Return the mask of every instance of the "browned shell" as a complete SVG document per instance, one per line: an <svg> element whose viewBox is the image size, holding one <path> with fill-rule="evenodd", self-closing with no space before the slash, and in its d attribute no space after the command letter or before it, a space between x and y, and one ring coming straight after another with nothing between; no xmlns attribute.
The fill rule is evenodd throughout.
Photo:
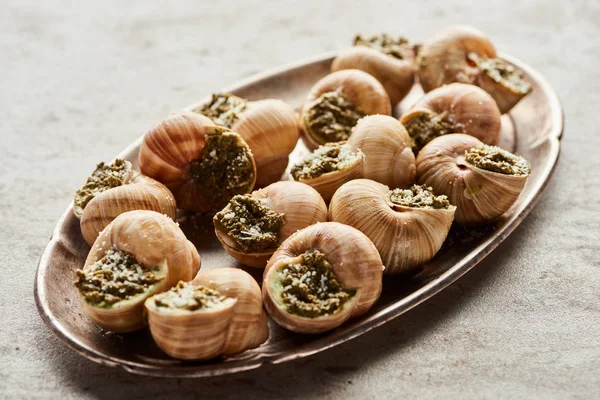
<svg viewBox="0 0 600 400"><path fill-rule="evenodd" d="M189 281L196 275L200 267L201 259L194 245L188 241L178 225L170 217L153 211L137 210L121 214L110 223L98 237L94 243L88 255L83 270L89 269L96 262L104 256L107 250L115 248L132 254L143 267L152 267L156 265L166 266L167 272L165 278L154 286L152 290L133 299L123 301L112 307L106 308L94 307L82 299L82 306L85 313L93 322L105 329L117 332L130 332L143 327L143 302L152 295L167 290L176 284L179 280Z"/></svg>
<svg viewBox="0 0 600 400"><path fill-rule="evenodd" d="M352 149L362 151L365 157L362 177L380 182L393 188L406 187L414 183L416 173L415 158L411 148L411 139L403 125L396 119L390 116L378 115L364 117L358 121L348 141Z"/></svg>
<svg viewBox="0 0 600 400"><path fill-rule="evenodd" d="M135 210L148 210L155 211L175 219L177 210L175 199L173 195L166 186L153 179L134 171L124 185L113 188L99 194L89 202L83 211L81 218L80 225L83 236L87 243L92 245L102 230L119 215L125 212Z"/></svg>
<svg viewBox="0 0 600 400"><path fill-rule="evenodd" d="M389 198L390 190L387 186L370 180L361 179L350 182L341 187L333 197L329 207L329 211L331 220L352 226L364 233L376 246L386 268L385 274L405 274L412 273L432 258L438 252L447 236L453 220L455 208L447 209L434 209L403 207L392 203Z"/></svg>
<svg viewBox="0 0 600 400"><path fill-rule="evenodd" d="M487 92L477 86L460 83L453 83L435 89L428 93L415 104L408 113L402 116L400 120L404 125L413 118L424 112L432 112L436 114L447 113L446 119L454 124L463 133L476 137L484 143L490 145L497 145L500 139L501 131L501 114L495 101Z"/></svg>
<svg viewBox="0 0 600 400"><path fill-rule="evenodd" d="M457 206L455 218L458 223L465 224L478 224L487 222L497 219L509 209L517 200L527 181L527 176L514 176L488 171L474 166L465 161L464 156L466 150L482 145L481 141L471 136L462 134L451 134L434 139L422 149L417 158L417 178L419 183L433 187L435 192L447 195L451 203Z"/></svg>
<svg viewBox="0 0 600 400"><path fill-rule="evenodd" d="M333 61L331 68L332 72L348 69L356 69L361 70L375 77L383 86L388 94L393 105L399 103L410 91L414 83L415 66L412 59L400 59L390 56L371 48L360 46L356 46L345 50L341 51Z"/></svg>
<svg viewBox="0 0 600 400"><path fill-rule="evenodd" d="M206 135L216 130L225 129L214 125L210 119L200 114L190 112L186 113L175 114L160 123L145 135L140 149L139 158L140 169L143 174L151 177L166 185L175 196L178 207L185 210L205 212L216 211L221 208L223 204L214 204L199 188L188 173L190 163L200 157L206 145ZM254 171L251 189L254 185L256 178L256 166L254 158L250 157ZM238 139L246 146L242 138Z"/></svg>
<svg viewBox="0 0 600 400"><path fill-rule="evenodd" d="M327 221L327 207L323 199L315 189L303 183L288 181L280 181L253 192L251 196L262 199L274 211L285 214L285 223L279 231L279 242L283 241L295 232L315 223ZM274 249L260 253L245 253L238 250L235 241L226 235L226 233L215 226L215 233L225 250L237 261L245 265L258 268L264 268Z"/></svg>
<svg viewBox="0 0 600 400"><path fill-rule="evenodd" d="M345 322L348 318L360 316L369 310L378 299L381 293L383 265L375 247L369 239L359 231L349 226L333 222L327 222L312 225L290 236L277 250L270 259L265 270L262 287L263 301L268 312L277 323L287 329L302 333L317 333L333 329ZM345 289L355 289L356 293L352 300L345 304L344 308L335 314L313 318L304 317L288 313L282 305L276 294L276 277L278 267L306 253L314 250L318 250L326 255L328 261L331 265L338 280Z"/></svg>

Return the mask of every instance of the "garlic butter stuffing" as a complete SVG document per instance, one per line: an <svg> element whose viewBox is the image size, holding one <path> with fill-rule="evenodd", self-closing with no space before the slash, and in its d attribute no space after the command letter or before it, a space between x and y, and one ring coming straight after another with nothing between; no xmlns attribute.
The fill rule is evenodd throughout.
<svg viewBox="0 0 600 400"><path fill-rule="evenodd" d="M300 163L293 166L291 170L291 175L295 180L300 181L316 178L324 174L344 170L364 156L360 150L352 151L349 145L343 141L338 143L329 143L320 147L308 156Z"/></svg>
<svg viewBox="0 0 600 400"><path fill-rule="evenodd" d="M202 309L208 309L218 307L227 306L233 303L233 299L226 298L217 291L203 286L196 286L180 281L177 285L166 292L161 293L153 297L154 303L159 312L180 311L194 311Z"/></svg>
<svg viewBox="0 0 600 400"><path fill-rule="evenodd" d="M469 163L479 168L489 171L508 175L523 176L529 175L530 171L529 165L523 157L515 155L496 146L480 145L465 151L465 160Z"/></svg>
<svg viewBox="0 0 600 400"><path fill-rule="evenodd" d="M240 114L246 110L247 104L246 100L230 94L224 94L218 93L211 96L210 102L196 109L195 111L206 116L207 117L217 124L228 128L232 128L233 124L240 118Z"/></svg>
<svg viewBox="0 0 600 400"><path fill-rule="evenodd" d="M131 163L123 159L118 158L113 163L109 164L101 162L97 165L95 169L82 188L78 190L75 195L74 204L76 214L81 216L88 203L99 194L105 191L125 184L127 179L132 174L132 167Z"/></svg>

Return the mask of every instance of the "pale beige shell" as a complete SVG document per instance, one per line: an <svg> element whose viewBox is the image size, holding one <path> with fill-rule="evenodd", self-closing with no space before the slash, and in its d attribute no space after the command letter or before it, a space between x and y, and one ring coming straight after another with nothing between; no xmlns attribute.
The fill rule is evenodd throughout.
<svg viewBox="0 0 600 400"><path fill-rule="evenodd" d="M441 31L432 39L421 46L417 59L419 71L419 79L424 91L428 92L440 86L454 82L459 82L478 85L488 92L497 103L501 112L506 114L527 92L518 92L508 87L501 82L496 82L478 68L472 57L497 58L496 49L487 37L480 31L470 26L463 26L459 25L446 28Z"/></svg>
<svg viewBox="0 0 600 400"><path fill-rule="evenodd" d="M383 265L380 257L374 245L364 234L349 226L333 222L327 222L309 226L289 237L272 256L265 270L262 287L263 301L270 316L282 327L300 333L318 333L336 328L350 318L359 316L367 312L378 299L381 293ZM324 253L342 287L346 289L355 289L356 293L351 300L347 302L341 310L335 314L311 318L295 315L287 312L281 303L277 281L278 267L295 259L307 252L315 250Z"/></svg>
<svg viewBox="0 0 600 400"><path fill-rule="evenodd" d="M495 101L487 92L476 86L460 83L452 83L435 89L428 93L415 104L408 113L402 116L400 120L404 125L413 118L423 113L431 113L438 114L447 113L446 120L450 121L464 133L476 137L484 143L490 145L497 145L500 139L501 131L501 114Z"/></svg>
<svg viewBox="0 0 600 400"><path fill-rule="evenodd" d="M200 157L206 145L206 135L213 131L225 129L214 125L210 119L198 113L189 112L176 114L161 122L144 136L139 155L139 161L140 169L143 174L151 177L166 185L174 195L179 208L190 211L213 212L222 208L225 204L216 204L209 198L202 193L188 172L190 163ZM250 189L254 186L256 179L256 166L254 158L250 156L254 171ZM239 139L240 145L245 146L249 149L247 144L237 133L233 132Z"/></svg>
<svg viewBox="0 0 600 400"><path fill-rule="evenodd" d="M451 203L457 206L455 218L458 223L465 224L478 224L487 222L497 219L509 209L517 200L527 181L527 176L514 176L488 171L474 166L465 161L464 157L465 151L483 144L479 140L471 136L462 134L451 134L434 139L422 149L417 158L417 178L419 183L432 187L436 193L447 195Z"/></svg>
<svg viewBox="0 0 600 400"><path fill-rule="evenodd" d="M411 148L411 139L403 125L397 120L391 116L376 115L365 117L358 121L348 141L353 150L360 149L365 156L362 177L380 182L393 188L407 187L414 183L416 173L415 158Z"/></svg>
<svg viewBox="0 0 600 400"><path fill-rule="evenodd" d="M177 210L175 198L166 186L153 179L133 171L122 185L103 192L92 199L84 209L81 217L80 226L82 234L88 244L92 245L102 230L119 215L125 212L135 210L148 210L155 211L175 219Z"/></svg>
<svg viewBox="0 0 600 400"><path fill-rule="evenodd" d="M353 227L361 231L371 240L378 250L386 268L384 272L388 274L410 274L416 271L432 258L438 252L447 236L455 215L455 206L448 209L433 209L405 207L393 204L389 198L390 190L387 186L371 180L361 179L349 182L340 188L333 197L329 207L330 219Z"/></svg>
<svg viewBox="0 0 600 400"><path fill-rule="evenodd" d="M251 196L265 200L266 205L276 212L285 214L285 222L279 232L279 244L295 232L315 223L327 221L327 207L323 199L316 190L303 183L291 181L280 181L253 192ZM237 261L245 265L258 268L264 268L275 249L259 253L245 253L237 249L237 244L226 233L215 226L215 233L225 250Z"/></svg>
<svg viewBox="0 0 600 400"><path fill-rule="evenodd" d="M320 80L313 86L308 95L300 114L300 126L303 140L305 144L309 149L313 150L319 146L326 143L319 138L314 136L306 127L304 112L307 109L324 93L341 90L344 95L364 113L368 115L378 114L391 115L391 105L389 97L384 88L378 80L368 73L355 69L348 69L334 72L329 74Z"/></svg>
<svg viewBox="0 0 600 400"><path fill-rule="evenodd" d="M121 214L112 221L100 234L90 250L84 266L84 270L91 268L93 264L104 256L107 250L116 249L133 254L137 261L143 266L148 268L159 265L166 274L164 278L147 292L120 302L109 308L96 307L88 303L80 296L84 313L95 323L105 329L116 332L130 332L143 327L143 305L145 300L152 295L167 290L176 284L179 280L189 281L196 275L200 267L201 259L194 245L188 241L178 225L170 218L163 214L146 210L136 210Z"/></svg>
<svg viewBox="0 0 600 400"><path fill-rule="evenodd" d="M382 84L390 98L392 105L399 103L410 91L414 83L414 75L416 71L416 67L414 63L414 57L409 59L399 59L381 52L374 49L363 46L354 46L354 47L341 51L333 61L331 68L332 72L348 69L356 69L361 70L375 77Z"/></svg>
<svg viewBox="0 0 600 400"><path fill-rule="evenodd" d="M221 355L232 356L259 346L267 340L269 335L266 314L262 306L261 290L256 281L245 271L233 268L222 268L200 273L191 283L198 286L202 285L218 291L224 296L236 300L227 306L216 309L200 310L192 312L186 311L167 313L158 311L153 298L149 298L145 303L151 334L158 346L166 353L175 358L191 360L207 360Z"/></svg>

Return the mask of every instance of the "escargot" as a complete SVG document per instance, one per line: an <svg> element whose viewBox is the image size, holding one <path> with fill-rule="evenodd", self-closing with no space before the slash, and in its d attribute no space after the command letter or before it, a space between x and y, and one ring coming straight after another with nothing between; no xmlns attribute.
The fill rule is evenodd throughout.
<svg viewBox="0 0 600 400"><path fill-rule="evenodd" d="M415 272L438 252L447 236L453 221L456 209L444 195L438 195L429 187L414 185L407 189L391 189L387 186L371 180L361 179L346 183L335 193L329 206L330 220L349 225L361 231L371 240L379 252L386 268L385 274L410 274Z"/></svg>
<svg viewBox="0 0 600 400"><path fill-rule="evenodd" d="M151 335L160 348L171 357L188 360L207 360L221 355L232 356L259 346L267 340L269 335L266 314L262 306L261 291L256 281L245 271L233 268L222 268L199 273L196 278L188 283L181 281L168 291L153 296L144 301Z"/></svg>
<svg viewBox="0 0 600 400"><path fill-rule="evenodd" d="M237 195L220 211L213 218L216 235L224 248L234 259L245 265L260 268L264 268L268 260L280 243L296 231L313 224L327 220L327 208L323 199L316 190L305 184L291 181L280 181L246 195Z"/></svg>
<svg viewBox="0 0 600 400"><path fill-rule="evenodd" d="M256 164L252 153L248 145L238 134L223 127L214 125L210 119L200 114L190 112L172 115L145 134L139 153L139 161L141 172L165 184L174 194L179 208L191 211L214 212L224 207L233 196L251 192L256 182Z"/></svg>
<svg viewBox="0 0 600 400"><path fill-rule="evenodd" d="M410 91L414 82L414 75L416 68L414 62L414 54L413 47L407 39L402 37L395 38L385 33L368 37L356 36L354 40L354 47L341 51L333 61L331 68L331 72L347 69L356 69L364 71L374 76L382 84L390 98L392 105L399 103Z"/></svg>
<svg viewBox="0 0 600 400"><path fill-rule="evenodd" d="M421 150L417 158L417 179L420 184L431 186L436 192L448 196L451 203L457 206L455 218L459 224L479 224L495 220L507 211L517 200L525 185L530 172L530 167L525 159L495 146L490 146L469 135L459 134L450 134L433 140Z"/></svg>
<svg viewBox="0 0 600 400"><path fill-rule="evenodd" d="M502 113L507 112L531 91L532 87L524 78L523 73L510 64L499 58L493 45L487 37L480 31L470 26L452 26L442 30L432 39L423 44L419 51L417 59L420 82L424 91L428 92L440 86L454 82L459 82L477 85L486 91L493 97Z"/></svg>
<svg viewBox="0 0 600 400"><path fill-rule="evenodd" d="M194 245L188 241L178 225L170 218L157 212L145 210L137 210L120 214L103 230L94 243L82 269L76 271L76 279L74 284L78 289L84 313L96 324L105 329L116 332L130 332L143 327L143 302L152 295L167 290L181 280L188 281L194 277L200 268L200 257Z"/></svg>
<svg viewBox="0 0 600 400"><path fill-rule="evenodd" d="M267 99L256 101L249 101L231 94L216 93L212 95L209 101L193 110L211 119L215 124L226 127L239 134L246 142L252 151L256 164L257 173L256 186L263 187L280 179L288 164L289 155L296 146L299 136L298 120L295 112L292 107L280 100L272 99Z"/></svg>
<svg viewBox="0 0 600 400"><path fill-rule="evenodd" d="M331 142L347 141L352 129L358 120L366 115L377 114L391 115L391 105L389 97L380 82L370 74L356 69L348 69L334 72L324 77L315 84L310 91L300 113L300 126L303 140L306 146L312 150L321 145Z"/></svg>
<svg viewBox="0 0 600 400"><path fill-rule="evenodd" d="M359 231L349 226L333 222L327 222L312 225L297 232L284 241L270 259L264 272L262 289L264 305L267 311L278 324L287 329L301 333L318 333L336 328L350 318L359 316L367 312L379 298L381 292L383 265L377 250L371 241Z"/></svg>
<svg viewBox="0 0 600 400"><path fill-rule="evenodd" d="M92 245L102 230L119 215L125 212L135 210L150 210L159 212L175 219L176 215L176 203L173 195L166 186L155 180L133 170L132 165L129 161L119 158L109 164L102 162L97 165L95 170L87 180L83 187L76 192L74 200L74 214L79 218L82 235L88 244Z"/></svg>

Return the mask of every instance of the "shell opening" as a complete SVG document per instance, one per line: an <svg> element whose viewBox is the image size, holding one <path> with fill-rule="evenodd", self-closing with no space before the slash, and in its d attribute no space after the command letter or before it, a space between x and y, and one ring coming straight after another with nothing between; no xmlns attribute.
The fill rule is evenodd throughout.
<svg viewBox="0 0 600 400"><path fill-rule="evenodd" d="M199 159L192 161L189 167L189 173L195 184L205 196L218 206L223 207L234 195L248 193L252 188L255 173L252 162L252 156L250 150L237 134L223 130L216 130L206 135L206 145Z"/></svg>
<svg viewBox="0 0 600 400"><path fill-rule="evenodd" d="M446 195L434 195L432 187L430 187L419 185L413 185L408 189L394 189L390 191L389 196L390 202L394 205L413 208L436 209L450 209L455 208L450 203Z"/></svg>
<svg viewBox="0 0 600 400"><path fill-rule="evenodd" d="M345 141L350 135L352 129L360 118L364 117L366 114L347 98L340 88L339 90L324 93L310 105L305 114L305 122L310 133L314 136L322 143Z"/></svg>
<svg viewBox="0 0 600 400"><path fill-rule="evenodd" d="M524 158L513 154L496 146L481 145L465 151L465 161L474 166L488 171L495 172L507 175L522 176L527 176L530 172L530 166Z"/></svg>
<svg viewBox="0 0 600 400"><path fill-rule="evenodd" d="M353 152L349 144L342 142L336 143L329 143L321 146L309 155L299 164L294 165L291 170L291 174L294 179L298 181L316 178L324 174L343 170L354 164L358 160L363 157L363 153L359 150Z"/></svg>
<svg viewBox="0 0 600 400"><path fill-rule="evenodd" d="M360 35L355 36L353 46L365 46L376 50L380 52L398 59L404 59L409 58L412 51L412 49L407 38L401 37L395 38L385 33L364 38Z"/></svg>
<svg viewBox="0 0 600 400"><path fill-rule="evenodd" d="M276 271L278 282L281 286L280 301L288 313L309 318L313 318L335 314L341 311L346 303L356 294L356 290L343 288L335 274L331 265L324 254L316 250L305 253L287 263L283 263Z"/></svg>
<svg viewBox="0 0 600 400"><path fill-rule="evenodd" d="M239 118L241 113L245 111L247 104L246 100L233 95L229 93L226 94L218 93L212 95L210 102L194 110L196 112L204 115L212 120L215 124L230 128Z"/></svg>
<svg viewBox="0 0 600 400"><path fill-rule="evenodd" d="M474 54L469 54L467 57L469 64L474 65L478 68L480 72L486 75L495 82L503 85L518 93L525 94L529 93L532 89L531 84L524 80L524 76L522 71L518 70L513 66L498 58L491 58L479 57Z"/></svg>
<svg viewBox="0 0 600 400"><path fill-rule="evenodd" d="M123 185L127 179L132 170L132 166L130 162L123 159L118 158L113 163L109 164L102 162L97 165L95 170L87 180L83 187L76 192L74 200L75 209L82 212L90 201L99 194L109 189Z"/></svg>
<svg viewBox="0 0 600 400"><path fill-rule="evenodd" d="M155 306L156 311L161 312L193 311L214 309L228 306L236 300L224 296L218 291L202 285L195 285L179 281L177 285L168 291L156 295L151 298Z"/></svg>
<svg viewBox="0 0 600 400"><path fill-rule="evenodd" d="M440 136L453 133L462 133L464 129L462 125L451 122L448 118L448 112L438 114L431 112L425 112L417 114L403 123L411 138L413 152L417 153L427 144L434 139Z"/></svg>
<svg viewBox="0 0 600 400"><path fill-rule="evenodd" d="M234 240L240 250L246 253L256 253L277 247L280 228L285 224L285 214L274 211L262 200L248 195L236 195L230 201L225 208L216 214L213 219L215 226L226 233L230 238Z"/></svg>
<svg viewBox="0 0 600 400"><path fill-rule="evenodd" d="M131 253L121 251L115 248L107 250L103 257L86 270L76 270L76 280L74 284L79 290L81 295L87 303L99 308L109 308L120 302L149 291L166 276L166 269L162 266L158 265L148 268L141 265Z"/></svg>

